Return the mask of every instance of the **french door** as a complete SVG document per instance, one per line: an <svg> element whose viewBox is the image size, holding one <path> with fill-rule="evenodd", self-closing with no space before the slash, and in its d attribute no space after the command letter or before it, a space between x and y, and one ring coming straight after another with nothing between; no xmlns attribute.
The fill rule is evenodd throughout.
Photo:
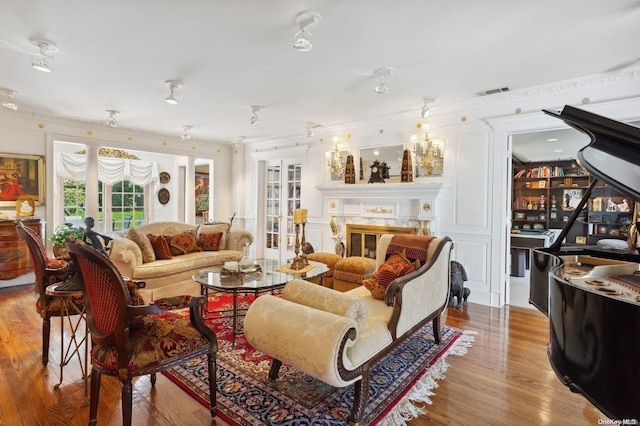
<svg viewBox="0 0 640 426"><path fill-rule="evenodd" d="M265 244L265 257L279 260L283 262L295 256L295 229L293 223L293 210L300 208L301 186L301 178L302 168L300 162L276 161L267 163L265 185Z"/></svg>

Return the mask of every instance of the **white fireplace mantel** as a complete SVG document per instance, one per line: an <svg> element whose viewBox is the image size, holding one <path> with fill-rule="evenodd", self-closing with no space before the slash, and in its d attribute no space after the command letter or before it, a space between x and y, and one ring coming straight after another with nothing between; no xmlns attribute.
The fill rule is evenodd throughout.
<svg viewBox="0 0 640 426"><path fill-rule="evenodd" d="M385 219L393 219L426 220L433 221L437 219L437 208L440 198L452 185L433 182L413 182L411 183L344 184L315 187L323 194L323 201L329 214L340 216L354 216Z"/></svg>
<svg viewBox="0 0 640 426"><path fill-rule="evenodd" d="M397 200L400 198L418 199L429 198L434 199L438 197L442 191L446 190L450 185L441 183L421 182L415 182L411 183L383 183L361 184L346 184L323 186L316 187L326 198L343 199L351 199L374 200L393 199Z"/></svg>

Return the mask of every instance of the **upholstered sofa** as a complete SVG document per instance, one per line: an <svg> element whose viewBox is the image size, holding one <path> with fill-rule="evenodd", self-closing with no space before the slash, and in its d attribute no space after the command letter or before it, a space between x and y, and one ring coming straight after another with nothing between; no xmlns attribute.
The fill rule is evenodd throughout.
<svg viewBox="0 0 640 426"><path fill-rule="evenodd" d="M350 423L357 425L362 419L368 394L368 372L374 363L428 322L432 320L435 342L440 344L440 317L447 305L450 288L450 254L453 244L448 237L430 239L425 249L426 258L419 268L392 280L383 294L384 300L376 299L367 287L359 286L344 293L298 279L291 280L284 288L281 298L270 295L261 296L252 303L245 317L245 335L251 345L274 358L269 375L272 380L276 380L281 363L286 363L334 387L343 387L355 383L354 404L348 418ZM376 260L380 273L382 264L387 262L393 236L386 234L380 237L376 254Z"/></svg>
<svg viewBox="0 0 640 426"><path fill-rule="evenodd" d="M133 228L123 235L116 233L107 235L113 238L109 245L109 255L121 274L137 281L144 281L146 286L139 291L147 303L156 299L181 294L200 295L200 286L192 280L193 274L205 268L223 264L225 261L240 260L244 254L243 248L253 242L253 236L249 231L230 229L228 223L192 225L178 222L157 222ZM169 248L169 253L164 252Z"/></svg>

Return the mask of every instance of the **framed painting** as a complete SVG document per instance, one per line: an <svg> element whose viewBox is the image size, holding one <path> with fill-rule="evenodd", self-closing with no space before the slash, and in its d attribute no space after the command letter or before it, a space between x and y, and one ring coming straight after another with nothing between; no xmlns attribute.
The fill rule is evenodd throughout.
<svg viewBox="0 0 640 426"><path fill-rule="evenodd" d="M45 183L44 160L44 156L0 153L0 206L15 206L18 198L27 196L33 199L34 205L44 205L45 193Z"/></svg>
<svg viewBox="0 0 640 426"><path fill-rule="evenodd" d="M195 210L197 216L202 216L203 212L209 212L209 173L201 173L195 172Z"/></svg>

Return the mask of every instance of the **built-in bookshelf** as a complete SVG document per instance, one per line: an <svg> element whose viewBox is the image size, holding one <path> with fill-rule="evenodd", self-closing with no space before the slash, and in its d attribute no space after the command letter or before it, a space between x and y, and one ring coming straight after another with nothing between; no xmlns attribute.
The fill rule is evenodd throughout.
<svg viewBox="0 0 640 426"><path fill-rule="evenodd" d="M513 167L512 222L512 231L517 232L528 233L543 232L549 229L562 229L567 224L591 182L592 178L588 173L573 161L533 163ZM566 238L566 244L596 244L598 240L605 238L626 239L628 229L633 219L635 202L612 188L604 184L598 184L594 189L587 205L578 216Z"/></svg>

